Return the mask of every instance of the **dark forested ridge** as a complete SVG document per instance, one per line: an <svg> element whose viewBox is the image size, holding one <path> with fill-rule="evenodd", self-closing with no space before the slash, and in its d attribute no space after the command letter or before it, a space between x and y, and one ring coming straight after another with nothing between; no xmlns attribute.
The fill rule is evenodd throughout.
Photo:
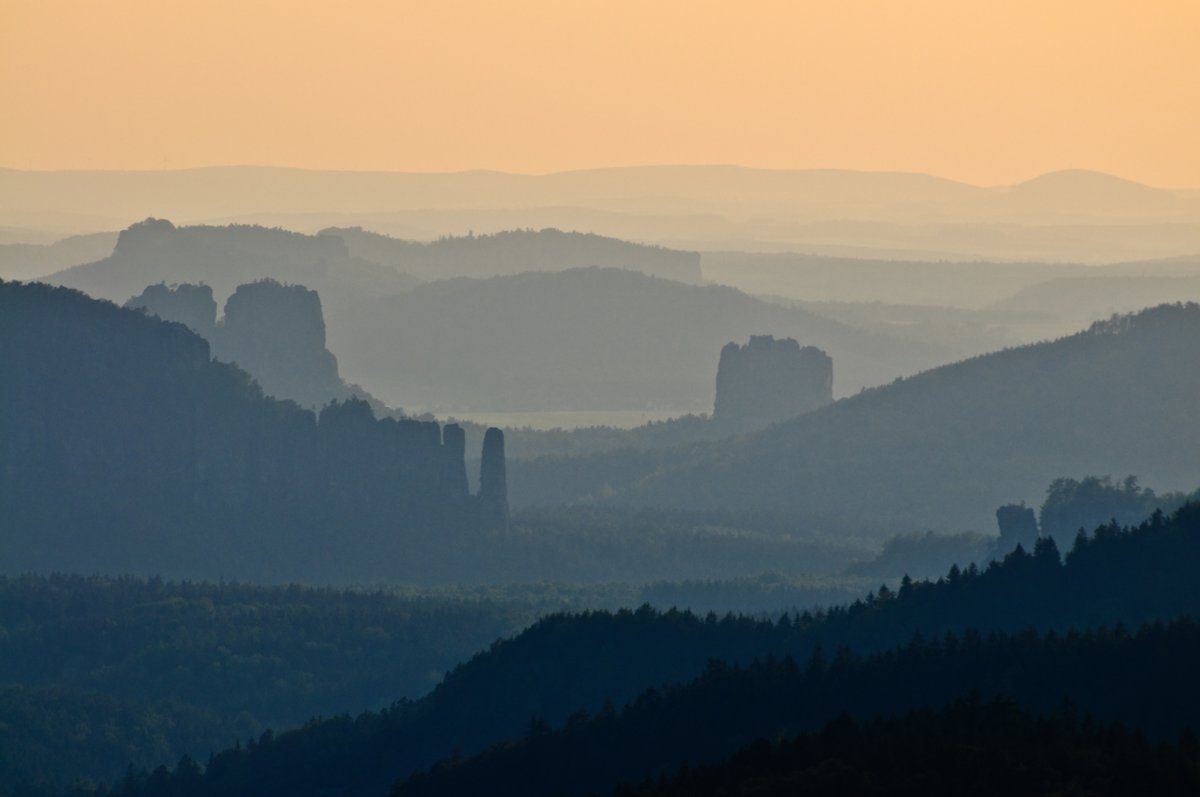
<svg viewBox="0 0 1200 797"><path fill-rule="evenodd" d="M504 524L496 505L468 495L462 431L452 425L375 418L363 401L329 405L318 414L264 396L244 371L210 360L208 343L180 324L165 322L63 289L38 284L0 283L0 470L0 513L6 526L4 570L73 569L270 577L303 578L306 573L352 573L358 581L387 575L415 542L432 535L445 547L454 536Z"/></svg>
<svg viewBox="0 0 1200 797"><path fill-rule="evenodd" d="M751 508L820 514L893 525L899 533L924 528L955 530L992 528L995 506L1036 497L1048 482L1065 474L1135 472L1150 482L1175 489L1192 488L1200 481L1200 425L1195 423L1195 396L1200 393L1200 305L1166 305L1099 323L1084 332L1057 341L1007 350L935 369L838 402L733 443L705 444L628 456L627 452L516 463L510 476L514 504L551 503L588 498L647 506Z"/></svg>
<svg viewBox="0 0 1200 797"><path fill-rule="evenodd" d="M845 797L957 797L966 793L978 797L1000 797L1069 794L1095 797L1133 794L1192 795L1200 791L1200 752L1193 736L1184 735L1177 744L1155 744L1120 723L1110 725L1083 720L1069 710L1039 717L1023 711L1011 701L984 702L971 695L938 712L918 709L900 716L861 722L843 715L820 730L774 743L761 739L718 764L683 769L673 776L618 786L616 797L737 797L751 793L760 797L790 797L797 794L836 794Z"/></svg>
<svg viewBox="0 0 1200 797"><path fill-rule="evenodd" d="M1036 713L1083 711L1106 722L1119 721L1158 741L1177 738L1193 728L1200 709L1200 688L1189 672L1200 663L1200 627L1192 620L1144 627L1132 635L1121 628L1055 635L968 632L928 641L920 640L874 656L856 656L843 650L827 658L821 653L802 663L789 658L763 660L742 669L714 661L699 678L682 687L647 689L619 713L603 709L593 718L579 711L556 732L534 719L520 741L500 743L465 761L452 758L395 786L391 797L431 797L435 795L515 797L576 797L609 792L621 781L637 782L677 771L680 767L718 761L753 741L815 730L841 715L872 717L923 708L939 708L966 695L1007 698ZM977 727L978 734L995 733L1002 750L1020 742L1003 739L1004 723ZM1197 779L1200 752L1192 742L1190 779ZM1130 778L1127 786L1138 793L1149 784ZM904 749L887 751L901 768ZM918 746L927 740L915 735L907 746ZM1077 749L1058 753L1073 758L1081 752ZM943 773L962 762L943 763Z"/></svg>
<svg viewBox="0 0 1200 797"><path fill-rule="evenodd" d="M430 242L407 241L368 231L359 227L345 228L330 227L318 234L343 240L350 254L428 280L462 277L487 277L531 271L553 271L592 266L624 268L676 281L698 283L702 280L699 253L642 245L599 235L554 229L505 231L486 235L450 236Z"/></svg>
<svg viewBox="0 0 1200 797"><path fill-rule="evenodd" d="M499 638L514 634L548 613L584 608L690 604L776 609L781 606L837 603L867 592L862 580L803 581L775 577L724 582L584 585L542 584L476 587L349 589L256 586L242 583L171 582L158 579L51 574L0 578L0 790L20 782L62 786L80 777L114 781L129 763L148 769L178 761L185 753L201 761L236 740L296 727L312 718L385 707L398 699L416 699L434 687L448 670Z"/></svg>
<svg viewBox="0 0 1200 797"><path fill-rule="evenodd" d="M1177 733L1200 709L1187 661L1200 653L1200 635L1191 621L1149 630L1133 638L1121 631L1081 636L1066 631L1117 623L1129 628L1200 612L1200 588L1191 572L1200 552L1200 507L1192 503L1168 519L1158 514L1133 530L1105 527L1081 538L1063 562L1048 539L1032 555L1020 549L983 571L954 569L936 582L908 582L841 609L785 616L776 622L650 610L550 617L455 669L427 698L382 712L331 721L279 736L252 751L232 751L205 776L214 794L368 794L457 750L470 755L499 740L525 737L533 717L557 727L581 710L603 713L606 702L619 706L649 688L696 679L712 658L740 667L772 656L831 660L823 678L841 678L842 693L798 676L805 668L783 663L749 671L768 673L767 681L736 675L746 700L713 688L711 676L692 688L720 695L712 711L773 711L797 731L796 702L781 699L774 687L791 684L804 695L824 695L826 713L803 711L802 721L814 727L849 708L865 715L952 700L960 689L980 688L1029 700L1036 709L1051 709L1065 696L1161 733ZM721 734L721 723L697 720L707 715L682 703L672 722L719 736L721 756L768 730L752 721L736 733ZM911 642L916 634L927 640L895 654L882 652ZM649 755L660 749L669 734L641 747ZM969 629L1000 634L985 643ZM666 757L655 764L675 768L683 759ZM871 656L834 655L841 647ZM639 777L606 770L608 778ZM653 694L638 703L654 706ZM689 736L679 736L686 752Z"/></svg>

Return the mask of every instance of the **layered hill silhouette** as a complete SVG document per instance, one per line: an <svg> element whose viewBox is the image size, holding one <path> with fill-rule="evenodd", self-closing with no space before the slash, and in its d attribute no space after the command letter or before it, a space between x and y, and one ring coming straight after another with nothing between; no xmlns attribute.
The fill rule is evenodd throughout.
<svg viewBox="0 0 1200 797"><path fill-rule="evenodd" d="M625 268L651 275L684 282L699 283L702 279L699 253L644 246L598 235L563 231L551 228L539 230L514 230L479 236L446 237L427 243L394 238L357 228L332 228L321 230L320 235L341 238L352 256L391 267L426 280L434 280L458 277L488 277L532 271L552 271L591 266Z"/></svg>
<svg viewBox="0 0 1200 797"><path fill-rule="evenodd" d="M713 378L722 345L758 334L795 338L801 345L818 347L833 357L833 394L842 395L950 360L953 355L938 347L860 330L807 312L766 302L725 287L687 285L622 269L590 268L477 280L460 279L430 283L405 294L363 304L343 316L330 315L330 334L345 374L387 402L409 406L488 410L639 409L656 407L708 410L713 396Z"/></svg>
<svg viewBox="0 0 1200 797"><path fill-rule="evenodd" d="M103 232L84 235L71 236L49 243L14 243L0 244L0 279L19 280L31 280L82 263L93 262L112 254L118 234Z"/></svg>
<svg viewBox="0 0 1200 797"><path fill-rule="evenodd" d="M1195 397L1200 389L1200 305L1165 305L1095 324L1084 332L1052 342L1011 349L944 366L844 400L740 440L628 456L620 452L581 458L552 458L520 463L509 477L515 503L551 503L600 498L621 503L667 507L755 508L888 523L897 530L992 528L994 507L1017 500L1035 501L1045 484L1064 474L1135 473L1165 488L1191 490L1200 480L1200 428L1194 423Z"/></svg>
<svg viewBox="0 0 1200 797"><path fill-rule="evenodd" d="M1008 218L1044 213L1060 219L1115 217L1126 221L1194 211L1185 193L1153 188L1099 172L1072 170L1051 173L1011 186L987 188L917 173L847 171L834 169L776 170L704 165L623 167L528 175L481 171L451 173L343 172L248 166L148 172L26 171L0 169L0 204L45 213L100 214L138 218L157 213L189 221L257 212L317 213L334 209L347 213L403 208L504 208L566 205L668 212L740 208L753 213L783 208L825 218L877 218L896 221L935 217L959 219L1006 214Z"/></svg>
<svg viewBox="0 0 1200 797"><path fill-rule="evenodd" d="M488 495L469 495L462 428L410 420L376 419L365 401L331 404L316 414L291 402L267 398L244 370L211 360L209 343L181 324L167 322L63 288L0 282L0 513L5 523L3 570L92 570L213 576L251 574L260 579L299 578L316 573L335 581L337 571L362 579L414 566L423 541L434 540L442 547L454 534L503 524L503 443L484 444L483 461L502 476L484 481Z"/></svg>
<svg viewBox="0 0 1200 797"><path fill-rule="evenodd" d="M1154 276L1099 273L1092 275L1061 278L1023 288L1010 297L989 306L988 310L1009 313L1036 313L1046 316L1082 321L1104 318L1167 302L1200 300L1200 274Z"/></svg>
<svg viewBox="0 0 1200 797"><path fill-rule="evenodd" d="M212 226L178 227L163 219L148 219L123 230L110 257L47 275L43 281L80 290L94 297L121 302L141 292L148 285L159 283L205 283L211 287L218 301L223 301L237 286L266 278L305 285L317 291L327 307L341 307L366 298L390 295L412 289L419 281L388 267L350 256L343 241L334 237L304 235L288 231L249 226L217 227Z"/></svg>
<svg viewBox="0 0 1200 797"><path fill-rule="evenodd" d="M254 223L312 232L331 226L359 226L402 237L426 239L518 228L560 227L689 249L769 249L916 259L1045 259L1099 262L1200 252L1200 203L1193 192L1156 189L1106 174L1076 170L1052 173L1010 186L980 187L922 174L833 170L768 170L715 165L626 167L531 175L480 171L440 174L317 171L249 166L150 172L40 172L0 170L0 208L23 208L23 214L0 214L0 224L20 226L27 217L39 219L41 225L78 232L118 228L148 216L166 216L182 223Z"/></svg>

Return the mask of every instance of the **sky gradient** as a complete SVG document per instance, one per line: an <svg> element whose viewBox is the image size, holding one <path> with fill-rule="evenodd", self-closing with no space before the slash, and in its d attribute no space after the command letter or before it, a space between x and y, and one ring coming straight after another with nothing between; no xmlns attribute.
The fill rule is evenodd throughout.
<svg viewBox="0 0 1200 797"><path fill-rule="evenodd" d="M354 170L452 171L481 168L530 173L608 166L671 163L728 163L771 168L838 168L924 172L983 185L1013 183L1055 169L1086 167L1165 187L1200 187L1200 3L1190 0L1004 2L977 0L794 2L361 2L176 2L0 0L0 166L28 169L158 169L223 164L256 164Z"/></svg>

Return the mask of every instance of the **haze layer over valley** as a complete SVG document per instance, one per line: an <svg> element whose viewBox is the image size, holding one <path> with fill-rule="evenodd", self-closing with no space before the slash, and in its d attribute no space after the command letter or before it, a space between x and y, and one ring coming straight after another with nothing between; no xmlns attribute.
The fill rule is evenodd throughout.
<svg viewBox="0 0 1200 797"><path fill-rule="evenodd" d="M221 167L165 172L29 172L0 169L0 208L22 208L0 215L0 226L27 230L31 242L51 230L63 234L119 229L149 216L167 217L179 224L261 224L314 233L328 227L354 227L407 239L431 240L440 236L555 227L692 250L792 251L834 256L942 260L989 259L1103 263L1193 254L1200 249L1200 199L1195 191L1159 189L1105 174L1078 170L1050 173L1007 186L981 187L920 174L815 170L787 171L718 166L663 166L574 171L540 175L475 172L441 174L336 172L254 167Z"/></svg>

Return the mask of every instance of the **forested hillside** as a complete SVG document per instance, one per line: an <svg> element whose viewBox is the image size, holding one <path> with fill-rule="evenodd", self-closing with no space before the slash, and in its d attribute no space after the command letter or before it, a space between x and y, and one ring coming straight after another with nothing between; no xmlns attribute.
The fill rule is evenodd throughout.
<svg viewBox="0 0 1200 797"><path fill-rule="evenodd" d="M831 515L873 523L890 522L897 533L922 528L956 531L991 529L996 506L1019 500L1033 501L1050 481L1065 474L1132 473L1170 489L1193 489L1200 481L1200 425L1194 424L1194 396L1200 393L1200 305L1165 305L1096 324L1084 332L1052 342L1016 348L941 367L850 398L737 441L644 453L633 459L624 452L516 463L510 479L515 504L552 503L589 498L644 506L737 508Z"/></svg>
<svg viewBox="0 0 1200 797"><path fill-rule="evenodd" d="M1067 705L1104 722L1120 721L1157 741L1176 739L1192 726L1200 705L1200 689L1188 671L1200 663L1200 626L1190 620L1146 627L1132 634L1122 629L1054 635L965 632L928 641L917 639L904 646L875 656L856 656L842 650L826 659L822 653L805 661L768 659L740 669L712 662L701 676L683 687L645 690L619 714L604 708L593 718L580 711L555 732L534 718L519 741L499 744L466 761L451 758L393 788L391 797L432 797L436 795L518 797L576 797L609 792L621 781L636 783L677 771L682 766L715 762L758 739L772 739L818 728L843 714L862 718L885 717L918 708L937 709L970 694L1011 699L1026 709L1047 715ZM238 756L228 754L219 772L232 771ZM995 740L1009 749L1015 740ZM983 726L998 733L1003 726Z"/></svg>
<svg viewBox="0 0 1200 797"><path fill-rule="evenodd" d="M1185 621L1130 636L1123 630L1085 635L1066 631L1121 624L1128 628L1195 614L1200 608L1200 588L1191 566L1200 554L1200 506L1190 504L1168 519L1158 514L1133 530L1103 527L1080 539L1062 564L1050 540L1032 554L1019 550L983 571L954 569L936 582L908 582L841 609L785 616L776 622L644 610L550 617L456 669L426 699L355 719L341 718L277 737L253 750L228 751L205 776L212 794L373 794L392 780L457 752L469 756L500 740L542 733L534 717L551 726L581 724L583 734L599 733L613 710L650 688L694 680L713 658L725 662L691 687L667 694L675 709L661 714L670 725L655 727L655 745L640 744L638 755L663 755L655 764L676 768L682 761L666 730L677 727L682 750L692 749L685 727L720 741L712 755L725 755L757 736L819 725L847 708L864 715L946 702L973 688L1017 697L1042 710L1054 709L1066 695L1104 715L1131 720L1158 734L1175 734L1200 711L1200 696L1187 672L1200 647L1195 622ZM743 726L696 720L707 713L687 702L690 689L716 701ZM652 692L625 711L629 716L659 712L660 698ZM819 662L819 679L781 658ZM777 661L742 673L729 669L773 656ZM760 711L782 724L770 727L758 723ZM603 717L584 724L579 709ZM607 777L639 777L607 768ZM842 646L867 658L836 653ZM588 748L603 757L604 745ZM598 759L606 768L616 760Z"/></svg>
<svg viewBox="0 0 1200 797"><path fill-rule="evenodd" d="M571 594L478 592L350 591L294 586L274 588L232 583L208 584L139 579L57 575L0 578L0 619L5 655L0 657L0 757L0 790L22 778L64 785L77 776L115 780L129 763L150 768L188 754L201 759L237 740L299 725L314 717L385 707L397 699L422 697L453 666L500 637L519 632L542 612L571 605ZM589 600L622 600L592 595Z"/></svg>
<svg viewBox="0 0 1200 797"><path fill-rule="evenodd" d="M860 722L841 716L820 730L773 743L763 738L718 764L680 769L676 776L618 787L617 797L733 797L751 792L759 797L789 797L796 794L836 794L849 797L885 795L1007 797L1011 795L1060 794L1114 795L1140 791L1161 795L1190 795L1200 791L1200 759L1193 737L1185 735L1175 744L1152 743L1126 725L1082 720L1070 710L1040 716L1025 712L1009 701L983 702L971 695L940 711L916 710L900 716Z"/></svg>

